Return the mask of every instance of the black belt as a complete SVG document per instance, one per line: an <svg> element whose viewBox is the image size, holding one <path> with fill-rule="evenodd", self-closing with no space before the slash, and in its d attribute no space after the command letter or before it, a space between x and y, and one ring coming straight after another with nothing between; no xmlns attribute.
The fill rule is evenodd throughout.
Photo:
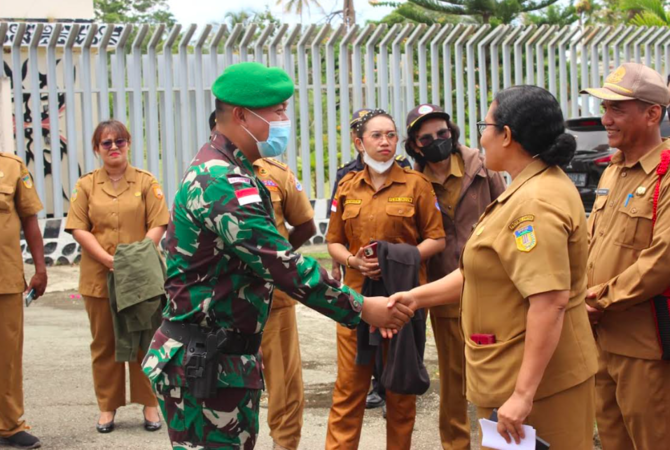
<svg viewBox="0 0 670 450"><path fill-rule="evenodd" d="M262 339L262 333L254 334L243 334L220 328L204 328L194 324L164 320L161 325L160 329L163 334L182 343L187 346L195 342L203 343L207 341L208 336L216 336L216 347L219 353L237 355L256 355L259 351Z"/></svg>

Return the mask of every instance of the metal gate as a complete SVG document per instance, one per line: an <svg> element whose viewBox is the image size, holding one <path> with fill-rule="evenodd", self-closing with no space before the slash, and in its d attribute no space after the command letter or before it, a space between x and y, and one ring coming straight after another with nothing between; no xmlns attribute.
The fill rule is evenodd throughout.
<svg viewBox="0 0 670 450"><path fill-rule="evenodd" d="M352 27L306 26L206 26L180 27L84 24L0 23L0 40L3 44L4 75L11 78L16 152L29 162L40 197L46 201L48 214L61 218L67 210L68 197L78 177L98 166L90 141L96 123L111 116L127 124L133 137L132 164L148 170L161 179L170 203L184 169L209 135L207 119L214 106L210 86L226 66L241 61L256 61L283 68L296 80L296 92L289 105L294 127L286 158L311 198L327 198L338 165L353 158L348 126L351 111L364 107L388 109L395 118L402 136L406 113L419 103L430 102L444 106L463 130L464 144L477 147L476 122L485 116L492 97L501 88L517 84L535 84L549 89L559 100L566 118L599 114L599 102L578 92L587 85L599 85L610 70L625 61L634 60L651 66L663 74L670 74L670 29L665 27L527 27L476 25L409 25Z"/></svg>

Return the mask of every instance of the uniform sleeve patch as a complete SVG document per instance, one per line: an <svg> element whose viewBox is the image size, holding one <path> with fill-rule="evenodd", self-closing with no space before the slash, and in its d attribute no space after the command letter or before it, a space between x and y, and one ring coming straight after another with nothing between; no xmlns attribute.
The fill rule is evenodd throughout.
<svg viewBox="0 0 670 450"><path fill-rule="evenodd" d="M241 189L234 191L240 205L244 206L253 203L261 203L261 198L258 189L254 187L249 188Z"/></svg>
<svg viewBox="0 0 670 450"><path fill-rule="evenodd" d="M164 194L159 184L156 184L152 185L152 190L156 198L161 199L164 197Z"/></svg>
<svg viewBox="0 0 670 450"><path fill-rule="evenodd" d="M516 219L510 223L509 228L510 230L514 230L520 225L523 223L528 222L533 222L535 218L535 216L531 214L527 215L525 215L520 217Z"/></svg>
<svg viewBox="0 0 670 450"><path fill-rule="evenodd" d="M268 179L263 179L265 180L261 180L262 184L270 191L275 191L275 192L279 191L279 188L276 182L272 180Z"/></svg>
<svg viewBox="0 0 670 450"><path fill-rule="evenodd" d="M77 188L76 186L73 190L71 197L71 201L74 202L76 200L78 192Z"/></svg>
<svg viewBox="0 0 670 450"><path fill-rule="evenodd" d="M296 186L297 191L303 191L303 187L299 181L298 182L297 178L294 178L295 184L295 188Z"/></svg>
<svg viewBox="0 0 670 450"><path fill-rule="evenodd" d="M333 199L331 205L331 212L333 212L333 213L337 212L338 202L338 200L337 199Z"/></svg>
<svg viewBox="0 0 670 450"><path fill-rule="evenodd" d="M524 252L530 252L536 246L537 242L535 231L533 225L525 225L514 231L514 236L516 241L516 245L518 250Z"/></svg>
<svg viewBox="0 0 670 450"><path fill-rule="evenodd" d="M26 188L31 189L33 186L33 182L30 176L30 174L26 174L22 176L22 181L23 183Z"/></svg>

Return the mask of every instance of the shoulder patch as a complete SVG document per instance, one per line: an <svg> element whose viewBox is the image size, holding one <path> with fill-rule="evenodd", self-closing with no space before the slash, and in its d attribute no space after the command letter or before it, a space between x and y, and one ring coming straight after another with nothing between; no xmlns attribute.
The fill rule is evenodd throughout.
<svg viewBox="0 0 670 450"><path fill-rule="evenodd" d="M529 252L536 247L537 241L534 228L532 224L528 224L526 225L521 225L513 232L516 243L517 249L522 252Z"/></svg>
<svg viewBox="0 0 670 450"><path fill-rule="evenodd" d="M29 173L26 173L21 175L21 179L23 184L27 189L31 189L33 186L33 182L31 177Z"/></svg>
<svg viewBox="0 0 670 450"><path fill-rule="evenodd" d="M289 166L286 164L275 159L271 158L263 158L263 160L270 164L271 164L285 171L289 171Z"/></svg>
<svg viewBox="0 0 670 450"><path fill-rule="evenodd" d="M509 228L509 229L513 231L514 230L520 225L523 223L528 222L533 222L535 218L535 216L531 214L527 214L529 215L524 215L516 219L510 223Z"/></svg>
<svg viewBox="0 0 670 450"><path fill-rule="evenodd" d="M154 183L156 184L152 184L152 190L154 194L154 196L158 199L162 199L164 196L164 194L161 187L158 183Z"/></svg>

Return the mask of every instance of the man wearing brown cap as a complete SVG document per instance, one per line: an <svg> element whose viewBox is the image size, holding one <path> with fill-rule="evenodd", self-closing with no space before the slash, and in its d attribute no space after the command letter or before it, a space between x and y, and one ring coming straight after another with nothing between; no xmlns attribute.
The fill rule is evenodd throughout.
<svg viewBox="0 0 670 450"><path fill-rule="evenodd" d="M618 150L612 157L612 162L601 177L593 210L588 223L590 235L589 254L587 269L589 292L587 298L589 316L596 332L599 351L599 370L596 377L598 429L604 450L621 449L648 449L665 448L670 440L670 362L662 360L662 351L657 332L657 316L652 301L669 287L670 247L670 177L659 177L657 171L663 152L670 150L670 141L661 140L660 126L670 99L670 94L662 76L654 70L639 64L626 63L610 74L601 88L585 89L586 93L603 100L602 122L606 129L610 146ZM658 198L654 198L658 187Z"/></svg>

